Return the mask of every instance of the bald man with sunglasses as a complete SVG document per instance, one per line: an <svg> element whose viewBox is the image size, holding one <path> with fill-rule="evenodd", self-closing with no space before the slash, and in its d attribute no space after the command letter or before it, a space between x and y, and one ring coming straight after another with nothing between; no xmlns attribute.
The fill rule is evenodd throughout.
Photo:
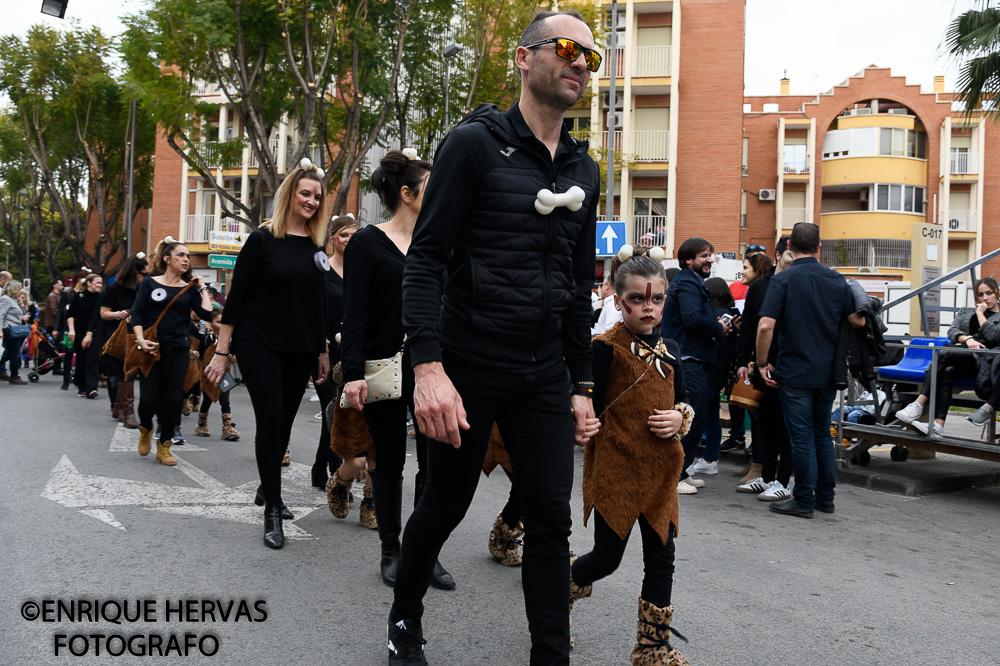
<svg viewBox="0 0 1000 666"><path fill-rule="evenodd" d="M407 258L403 282L403 318L415 371L415 416L428 441L428 483L405 528L388 625L389 664L425 664L421 618L429 576L439 550L463 518L474 497L492 424L496 422L510 454L525 530L522 575L533 665L569 664L569 569L570 499L573 482L573 443L583 444L598 431L591 400L593 382L590 353L591 286L594 278L596 212L600 186L598 166L587 154L589 143L571 138L563 123L564 112L578 102L601 61L588 26L577 13L539 13L523 33L514 58L523 82L519 102L503 114L493 105L481 105L447 136L437 153Z"/></svg>

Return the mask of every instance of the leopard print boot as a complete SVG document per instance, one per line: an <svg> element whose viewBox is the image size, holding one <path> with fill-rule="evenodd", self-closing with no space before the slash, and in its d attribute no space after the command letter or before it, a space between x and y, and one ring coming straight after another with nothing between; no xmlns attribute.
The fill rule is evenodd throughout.
<svg viewBox="0 0 1000 666"><path fill-rule="evenodd" d="M340 470L338 469L328 480L326 488L329 509L334 516L340 519L347 518L349 511L349 496L354 480L344 481L340 478Z"/></svg>
<svg viewBox="0 0 1000 666"><path fill-rule="evenodd" d="M374 530L378 529L378 525L374 507L372 486L369 484L364 487L364 495L359 508L359 524L365 528Z"/></svg>
<svg viewBox="0 0 1000 666"><path fill-rule="evenodd" d="M691 666L676 647L671 646L669 641L671 634L670 624L672 620L673 606L660 608L639 597L637 643L631 654L631 663L635 666Z"/></svg>
<svg viewBox="0 0 1000 666"><path fill-rule="evenodd" d="M519 522L515 528L509 527L502 518L502 514L498 514L489 536L489 551L495 560L505 566L519 566L522 562L521 543L519 539L523 534L523 524Z"/></svg>
<svg viewBox="0 0 1000 666"><path fill-rule="evenodd" d="M569 609L571 614L577 600L591 596L593 591L593 583L582 587L577 585L572 578L572 565L578 559L577 556L571 553L570 558L570 592ZM572 619L570 616L570 649L574 649L575 643L572 633Z"/></svg>

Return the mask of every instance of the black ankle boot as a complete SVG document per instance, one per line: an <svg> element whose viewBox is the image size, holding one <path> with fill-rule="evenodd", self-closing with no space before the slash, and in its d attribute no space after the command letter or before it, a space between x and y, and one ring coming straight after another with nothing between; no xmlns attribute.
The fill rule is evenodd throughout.
<svg viewBox="0 0 1000 666"><path fill-rule="evenodd" d="M294 514L289 510L287 508L281 500L278 504L279 504L281 512L281 518L287 520L294 520ZM265 499L262 492L262 487L260 484L257 488L254 503L258 506L265 506Z"/></svg>
<svg viewBox="0 0 1000 666"><path fill-rule="evenodd" d="M278 503L269 503L265 505L264 514L264 543L269 547L275 549L281 549L284 545L285 539L282 526L281 507Z"/></svg>
<svg viewBox="0 0 1000 666"><path fill-rule="evenodd" d="M395 584L400 547L402 486L402 477L386 478L376 470L371 472L375 510L381 547L380 569L384 584L391 586Z"/></svg>
<svg viewBox="0 0 1000 666"><path fill-rule="evenodd" d="M431 586L443 590L453 590L456 586L456 582L452 576L441 564L438 560L436 560L429 581Z"/></svg>
<svg viewBox="0 0 1000 666"><path fill-rule="evenodd" d="M329 478L327 471L327 466L325 462L314 464L311 470L311 485L314 487L325 491L327 482Z"/></svg>

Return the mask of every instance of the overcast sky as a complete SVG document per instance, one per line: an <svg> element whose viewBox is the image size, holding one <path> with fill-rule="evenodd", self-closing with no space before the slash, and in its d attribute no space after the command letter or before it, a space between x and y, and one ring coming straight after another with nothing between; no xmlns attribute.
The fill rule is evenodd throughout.
<svg viewBox="0 0 1000 666"><path fill-rule="evenodd" d="M791 82L791 94L814 94L825 91L871 64L892 68L894 74L906 76L910 83L930 88L935 74L945 74L947 90L953 90L956 74L946 61L937 58L943 34L955 8L967 5L970 0L747 0L745 77L746 95L778 94L780 78L786 69ZM79 19L84 25L97 24L107 33L116 34L123 29L118 17L125 13L134 13L146 6L146 0L69 0L67 19ZM5 0L0 33L24 35L32 24L41 22L63 27L66 22L39 14L40 0Z"/></svg>

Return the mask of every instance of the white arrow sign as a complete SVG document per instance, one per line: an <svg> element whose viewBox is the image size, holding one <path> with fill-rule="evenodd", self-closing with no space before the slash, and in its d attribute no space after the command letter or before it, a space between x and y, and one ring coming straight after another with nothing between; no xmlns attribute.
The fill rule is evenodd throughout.
<svg viewBox="0 0 1000 666"><path fill-rule="evenodd" d="M614 242L618 237L610 225L606 227L601 239L606 241L606 251L609 255L613 254Z"/></svg>

